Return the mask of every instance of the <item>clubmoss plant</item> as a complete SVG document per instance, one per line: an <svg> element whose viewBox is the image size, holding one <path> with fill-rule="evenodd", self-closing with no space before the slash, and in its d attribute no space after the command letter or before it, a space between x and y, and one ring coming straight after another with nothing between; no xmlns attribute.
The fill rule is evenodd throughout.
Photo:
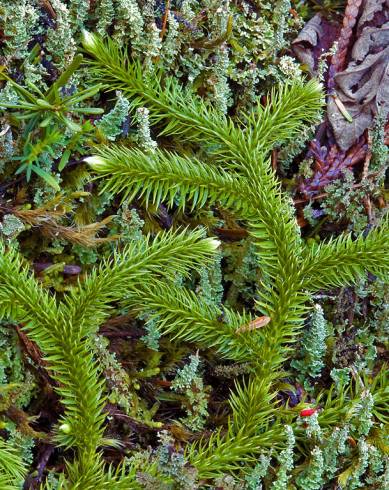
<svg viewBox="0 0 389 490"><path fill-rule="evenodd" d="M217 247L219 242L211 239L200 239L201 232L186 233L166 233L155 240L147 247L137 242L128 245L124 252L116 255L114 261L104 264L90 275L85 282L67 296L64 303L58 304L53 296L49 295L30 274L21 256L12 248L8 249L1 243L0 268L0 284L1 316L11 318L23 324L26 332L38 345L44 353L52 375L59 383L58 391L65 409L65 414L60 420L56 432L56 442L66 448L73 448L76 452L75 460L68 463L67 472L70 488L103 488L109 482L117 482L117 488L133 488L124 486L133 481L133 476L125 476L120 480L118 471L105 473L99 447L110 443L103 436L105 394L99 368L94 360L91 337L107 315L110 301L122 299L128 290L130 276L135 291L148 273L168 278L178 271L183 274L193 265L206 263Z"/></svg>
<svg viewBox="0 0 389 490"><path fill-rule="evenodd" d="M388 249L388 220L364 237L353 238L347 234L316 247L307 247L301 237L290 200L282 191L269 162L269 152L276 145L289 140L306 125L315 121L322 104L321 87L313 80L304 84L298 80L273 91L266 106L258 102L242 123L237 123L213 108L189 89L185 89L174 79L157 72L152 77L143 71L142 66L111 40L103 41L90 33L85 48L92 57L89 63L95 78L109 90L120 90L129 98L131 111L146 106L150 111L150 122L160 128L160 135L180 138L188 144L197 145L207 156L207 163L194 156L182 156L172 152L159 150L149 154L120 146L101 146L96 149L96 155L86 160L98 176L103 179L103 189L131 200L136 196L155 206L163 202L192 210L211 204L228 208L245 221L255 244L263 277L258 289L257 311L271 319L267 327L234 334L228 321L218 332L194 321L194 316L205 319L216 315L192 297L177 290L171 298L169 310L152 300L152 306L160 318L160 330L165 333L174 333L175 338L196 341L202 346L215 347L221 355L234 359L251 359L255 372L247 383L237 386L230 403L232 412L226 436L222 436L219 429L209 440L188 446L189 461L197 468L200 477L208 478L239 468L243 462L252 462L255 454L283 439L282 427L270 424L275 409L274 392L271 387L288 355L291 343L296 340L307 310L306 303L310 292L356 282L368 270L383 278L389 268ZM153 294L149 288L145 296L149 302ZM127 300L140 301L129 296Z"/></svg>
<svg viewBox="0 0 389 490"><path fill-rule="evenodd" d="M113 256L94 268L60 300L32 276L22 256L12 247L2 243L0 258L0 292L1 316L17 321L42 351L65 410L55 429L55 442L63 447L68 463L57 486L68 489L141 488L139 469L155 484L153 469L147 462L141 468L133 460L115 468L103 464L102 447L116 443L104 437L106 393L105 384L93 345L97 329L109 317L114 305L137 314L147 314L159 333L212 350L212 354L226 360L245 363L245 374L236 382L230 397L228 420L200 440L185 444L185 450L165 447L164 457L171 457L169 471L179 481L178 471L190 467L200 480L218 478L235 482L230 473L239 474L254 467L261 455L277 450L281 467L273 488L287 488L297 449L305 435L296 420L299 410L281 406L279 395L284 366L298 337L309 309L310 294L322 289L352 284L369 272L384 279L389 267L388 219L364 236L344 235L315 247L307 246L300 233L291 199L282 189L269 160L271 150L298 137L305 126L315 124L322 104L321 86L314 80L305 83L299 78L270 91L265 105L257 98L252 110L233 119L226 114L225 57L217 67L223 103L213 107L211 97L201 97L195 93L196 86L184 87L160 68L157 61L163 57L162 29L154 23L154 2L142 2L149 56L145 65L131 58L126 48L91 34L84 34L84 46L89 55L89 72L99 84L83 95L95 95L96 87L112 92L120 91L127 100L131 116L143 111L147 116L144 133L150 148L101 145L85 161L101 180L103 193L119 194L127 203L138 197L155 209L164 204L179 211L197 211L207 206L227 210L246 226L256 253L259 277L255 301L255 315L205 300L178 283L177 277L185 276L190 268L201 269L214 260L219 243L213 239L202 239L204 230L183 233L171 231L149 238L123 240ZM349 385L322 394L316 402L324 406L313 419L326 434L339 423L339 415L349 420L361 400L363 390L354 379ZM381 373L374 378L362 380L375 403L368 405L373 423L371 430L387 420L384 409L389 396ZM203 50L219 48L230 34L229 3L224 2L218 19L221 37L200 39ZM23 114L51 112L53 121L59 118L49 101L27 99L25 107L13 107ZM89 2L75 0L68 3L70 16L78 29L86 20ZM100 31L110 29L113 2L102 0L97 6L106 5L105 18L100 19ZM181 153L164 150L167 138L179 140ZM362 475L368 466L365 447L361 442L359 467ZM321 462L318 452L309 478L318 480L317 470ZM280 23L277 50L284 41L285 23ZM150 126L159 131L158 147L151 137ZM276 2L279 9L290 2ZM96 108L89 108L89 114L96 115ZM63 106L63 118L69 111Z"/></svg>
<svg viewBox="0 0 389 490"><path fill-rule="evenodd" d="M18 490L23 483L26 472L26 468L20 456L17 451L4 442L4 440L0 438L0 488L3 490Z"/></svg>

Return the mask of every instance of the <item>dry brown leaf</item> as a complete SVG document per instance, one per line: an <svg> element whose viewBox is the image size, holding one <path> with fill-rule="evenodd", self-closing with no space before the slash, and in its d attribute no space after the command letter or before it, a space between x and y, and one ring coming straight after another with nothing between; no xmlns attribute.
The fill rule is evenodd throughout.
<svg viewBox="0 0 389 490"><path fill-rule="evenodd" d="M351 60L346 70L339 73L334 76L336 92L337 96L353 119L352 123L347 121L331 97L328 101L328 116L338 144L341 149L346 150L352 146L368 127L372 125L374 118L379 111L384 118L388 117L389 109L389 22L380 28L370 27L365 27L361 35L356 41L351 54Z"/></svg>
<svg viewBox="0 0 389 490"><path fill-rule="evenodd" d="M309 71L312 76L316 74L319 59L322 54L328 51L337 37L340 31L340 26L334 23L330 22L321 15L317 14L310 20L306 24L297 37L292 43L293 50L299 60L308 67Z"/></svg>
<svg viewBox="0 0 389 490"><path fill-rule="evenodd" d="M256 318L249 323L242 326L237 329L235 333L240 334L238 333L243 333L255 330L259 328L261 328L267 325L271 320L271 318L267 316L261 316Z"/></svg>
<svg viewBox="0 0 389 490"><path fill-rule="evenodd" d="M376 14L384 14L385 10L389 8L389 0L365 0L362 13L358 23L358 29L360 30L369 22L373 21Z"/></svg>

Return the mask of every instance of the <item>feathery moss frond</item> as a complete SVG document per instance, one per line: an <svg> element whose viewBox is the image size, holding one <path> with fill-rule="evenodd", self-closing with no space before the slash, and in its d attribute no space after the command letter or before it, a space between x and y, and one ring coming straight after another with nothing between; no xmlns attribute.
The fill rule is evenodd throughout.
<svg viewBox="0 0 389 490"><path fill-rule="evenodd" d="M16 490L20 489L26 473L26 468L20 456L16 450L8 445L4 440L0 438L0 486L1 490Z"/></svg>
<svg viewBox="0 0 389 490"><path fill-rule="evenodd" d="M168 153L159 153L155 156L137 156L135 150L109 149L97 150L103 161L91 156L93 168L100 174L107 176L107 188L116 191L124 190L126 196L145 195L147 200L158 201L166 199L170 205L177 196L178 189L183 192L182 207L186 204L185 197L192 198L192 206L203 206L207 198L212 203L225 200L224 205L230 204L240 218L247 218L247 224L258 250L260 265L264 268L265 280L259 291L260 297L259 308L273 319L268 329L276 346L293 339L297 332L296 326L302 321L306 296L300 292L304 289L301 273L303 258L303 247L292 204L284 195L266 156L275 143L292 137L304 123L314 121L322 103L319 85L314 81L304 84L300 81L272 92L268 98L270 102L264 107L259 104L240 127L227 117L221 116L198 96L181 87L178 82L167 77L162 81L160 74L145 79L138 63L134 62L111 41L103 41L93 35L87 49L94 58L92 62L97 69L96 76L111 83L121 78L121 88L134 104L145 104L150 108L151 116L157 124L165 118L168 122L167 133L171 134L169 128L178 128L201 144L203 138L210 142L211 134L205 132L212 128L212 135L219 133L219 141L212 141L223 161L233 160L237 173L223 172L223 179L219 170L217 174L200 162ZM240 193L245 213L236 210L237 197ZM144 181L132 183L133 176L141 170L148 171L139 177ZM195 118L205 114L207 121ZM232 190L230 185L229 174L233 177ZM188 99L190 118L186 111ZM266 347L266 355L271 354Z"/></svg>
<svg viewBox="0 0 389 490"><path fill-rule="evenodd" d="M99 370L94 361L88 341L64 313L57 306L54 298L49 296L31 276L20 255L12 248L5 251L5 247L1 243L0 264L0 298L2 305L1 316L8 316L24 325L24 329L31 339L35 341L44 353L53 377L59 382L58 392L66 411L62 419L62 425L66 430L59 430L56 437L58 443L68 447L77 447L79 460L84 472L96 459L96 449L100 444L102 436L102 425L104 418L102 411L104 401L103 392L103 381L99 376ZM11 304L12 308L7 307Z"/></svg>
<svg viewBox="0 0 389 490"><path fill-rule="evenodd" d="M98 156L90 157L88 162L100 176L106 176L105 189L111 192L123 190L126 197L133 196L136 191L155 203L166 200L170 205L179 192L182 207L186 204L186 200L192 198L192 205L202 206L208 197L211 203L220 200L226 207L230 205L239 218L246 218L249 229L257 247L260 263L275 281L281 268L283 273L278 290L265 281L259 292L261 300L259 307L273 319L272 327L279 342L270 334L264 333L270 339L262 344L263 359L272 359L279 366L285 359L278 349L287 341L292 341L297 332L296 323L301 324L303 305L307 297L297 293L298 301L292 301L293 296L289 278L297 277L300 271L298 252L301 243L289 203L283 203L284 198L272 173L266 171L260 183L257 176L253 179L258 185L249 185L245 179L229 172L217 170L200 162L168 153L145 154L135 150L103 147L97 150ZM286 210L282 213L272 213L269 209L280 209L283 205ZM239 199L242 204L238 207Z"/></svg>
<svg viewBox="0 0 389 490"><path fill-rule="evenodd" d="M271 102L264 109L259 103L254 111L248 115L248 121L240 128L235 125L232 120L216 111L205 101L194 94L192 90L183 88L175 78L165 76L160 70L149 75L145 75L140 62L130 59L127 53L112 40L103 40L97 36L88 34L88 41L84 43L85 50L95 59L89 61L95 79L104 83L108 90L120 90L129 98L132 109L145 106L150 110L151 122L155 124L162 122L166 123L161 135L178 136L198 144L203 144L222 164L238 162L244 165L247 159L253 157L252 151L259 148L267 153L275 143L293 137L303 125L317 120L319 111L322 106L321 87L315 80L304 84L298 80L271 93Z"/></svg>
<svg viewBox="0 0 389 490"><path fill-rule="evenodd" d="M265 108L258 104L255 110L247 116L247 121L239 127L231 119L221 115L208 104L190 90L184 88L172 77L163 77L161 73L154 73L150 76L145 76L139 62L131 60L125 52L112 40L101 40L98 36L88 35L88 41L85 45L86 50L94 59L90 61L96 78L106 83L109 90L120 89L129 99L134 108L146 105L149 109L152 122L157 123L166 120L167 124L162 134L178 135L187 139L214 148L211 152L223 166L228 162L240 173L247 177L253 190L247 198L242 197L242 202L248 201L254 204L256 217L250 224L257 244L262 266L268 270L269 275L274 275L278 255L278 266L282 267L290 261L291 255L285 249L295 250L294 255L298 255L300 246L293 218L293 209L279 190L279 184L267 162L266 156L275 142L293 136L304 123L311 123L317 120L319 110L322 104L321 89L318 83L314 81L303 84L300 80L289 86L283 87L269 95L270 102ZM144 192L153 192L157 197L165 186L155 183L156 174L150 183L150 176L144 176L149 183ZM205 183L201 181L201 188L198 192L204 199L212 194L208 180L208 191L204 191ZM184 179L181 184L185 189L186 177L181 174ZM247 195L247 189L242 189L241 196ZM128 162L134 168L133 159ZM231 194L227 193L225 199Z"/></svg>
<svg viewBox="0 0 389 490"><path fill-rule="evenodd" d="M206 265L213 255L220 242L210 238L202 239L202 230L196 230L189 233L184 230L180 232L171 231L159 234L151 241L150 237L145 237L143 241L130 243L122 252L115 253L112 259L105 261L88 275L77 289L72 290L65 300L69 317L80 329L86 336L97 330L108 314L111 302L118 301L126 297L129 288L141 287L147 280L152 281L152 274L162 277L173 279L179 274L185 276L190 268Z"/></svg>
<svg viewBox="0 0 389 490"><path fill-rule="evenodd" d="M188 205L186 200L192 200L192 207L202 207L206 201L230 207L241 218L246 219L248 228L255 242L264 277L260 285L258 306L272 321L261 330L255 351L257 373L230 398L233 414L229 422L227 434L223 437L221 430L216 431L207 442L203 441L188 448L188 455L202 477L206 478L240 468L242 462L252 461L259 449L280 439L277 423L270 430L266 421L257 419L257 413L269 413L269 422L275 411L274 406L267 411L272 399L270 381L287 357L289 348L287 344L293 342L303 324L309 290L346 282L360 274L361 268L381 273L389 268L388 260L382 261L388 229L387 225L370 239L351 241L345 237L306 255L291 201L284 194L268 159L271 148L293 137L305 124L314 122L322 103L320 85L314 81L303 84L300 80L271 92L267 106L258 106L236 125L230 118L222 116L198 96L181 87L177 81L158 73L145 77L139 63L131 60L115 43L92 36L86 49L94 58L92 62L97 80L107 82L110 90L119 88L129 98L133 108L144 106L149 107L151 122L165 126L161 134L177 136L202 146L226 171L213 171L197 160L159 152L154 156L138 155L134 150L110 149L96 150L99 156L89 159L95 171L107 179L107 189L116 192L124 192L126 197L145 196L147 201L159 203L162 199L171 204L181 198L180 207ZM175 307L170 312L160 297L163 289L154 297L148 289L144 292L162 318L159 322L162 330L173 333L180 338L213 345L207 322L197 333L193 328L199 324L199 313L209 319L209 313L188 293L174 291L169 299ZM334 266L339 262L342 269L337 280ZM243 206L239 210L236 196L240 196ZM189 309L196 313L195 319L187 313ZM378 258L372 259L379 249Z"/></svg>
<svg viewBox="0 0 389 490"><path fill-rule="evenodd" d="M221 430L214 432L208 441L201 441L188 447L187 454L190 461L197 469L200 478L213 478L224 473L241 469L243 463L254 463L260 453L267 449L283 446L283 426L275 424L273 428L269 426L274 420L276 409L275 399L276 393L272 392L270 380L254 376L241 385L237 384L235 392L231 394L230 402L232 414L229 420L226 435L222 436Z"/></svg>
<svg viewBox="0 0 389 490"><path fill-rule="evenodd" d="M66 409L55 438L59 444L77 449L77 456L74 462L68 464L68 476L74 488L95 489L104 477L104 469L98 448L103 442L104 417L103 408L105 402L104 381L94 360L89 335L97 329L107 310L109 302L123 297L131 281L140 283L153 273L161 277L173 278L176 273L184 274L196 264L204 265L212 255L219 243L212 239L202 239L200 230L191 233L165 233L157 236L152 244L148 238L141 242L128 246L124 252L116 254L113 263L108 262L92 273L83 285L70 294L63 304L57 305L55 298L49 295L32 276L19 253L13 248L6 250L4 244L0 242L0 286L1 316L10 317L24 325L24 329L31 339L35 341L43 352L53 377L59 384L57 390Z"/></svg>
<svg viewBox="0 0 389 490"><path fill-rule="evenodd" d="M198 209L207 204L219 203L223 206L246 213L249 206L245 201L242 191L248 185L245 179L234 173L224 171L215 167L204 163L193 157L180 156L174 153L158 150L154 153L145 153L137 149L130 149L123 146L110 147L106 146L98 146L96 150L96 155L85 159L99 177L103 179L102 192L108 191L114 194L122 194L122 200L131 200L136 196L144 199L146 204L151 203L155 205L165 202L172 206L177 203L180 208Z"/></svg>
<svg viewBox="0 0 389 490"><path fill-rule="evenodd" d="M343 235L326 243L321 244L308 252L303 269L304 280L303 287L313 291L325 288L342 286L355 283L360 278L364 276L368 271L386 280L389 268L389 219L385 218L380 226L370 231L366 237L360 236L353 241L351 234Z"/></svg>
<svg viewBox="0 0 389 490"><path fill-rule="evenodd" d="M226 308L221 309L216 306L204 304L193 292L158 280L153 280L151 284L140 287L130 288L127 294L120 303L136 311L149 311L148 315L156 321L157 327L163 334L170 334L172 338L196 343L203 348L214 348L221 357L241 361L250 361L255 360L261 336L259 332L235 333L238 328L250 322L252 318L247 314L239 314Z"/></svg>

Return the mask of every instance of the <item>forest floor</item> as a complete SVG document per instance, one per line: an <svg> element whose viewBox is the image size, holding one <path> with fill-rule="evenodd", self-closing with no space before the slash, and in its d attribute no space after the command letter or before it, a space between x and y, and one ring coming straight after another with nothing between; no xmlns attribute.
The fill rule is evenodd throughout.
<svg viewBox="0 0 389 490"><path fill-rule="evenodd" d="M253 490L389 488L388 436L387 432L389 389L386 378L389 313L388 153L389 135L389 5L387 0L266 1L0 0L0 338L0 489L127 488ZM309 259L322 257L330 239L334 250L309 277Z"/></svg>

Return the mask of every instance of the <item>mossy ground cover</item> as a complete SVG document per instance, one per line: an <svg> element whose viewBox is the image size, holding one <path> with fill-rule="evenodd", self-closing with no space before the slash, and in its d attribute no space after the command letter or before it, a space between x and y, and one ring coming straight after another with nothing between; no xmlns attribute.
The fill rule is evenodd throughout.
<svg viewBox="0 0 389 490"><path fill-rule="evenodd" d="M386 488L389 482L387 429L389 390L386 379L388 312L389 229L387 215L387 104L378 75L386 69L382 38L388 15L383 2L278 1L0 0L0 314L0 489L197 489L252 490L267 489ZM372 55L376 58L368 108L346 85L352 82L357 95L367 88L366 78L354 74L368 66ZM365 42L367 33L374 31L374 41Z"/></svg>

